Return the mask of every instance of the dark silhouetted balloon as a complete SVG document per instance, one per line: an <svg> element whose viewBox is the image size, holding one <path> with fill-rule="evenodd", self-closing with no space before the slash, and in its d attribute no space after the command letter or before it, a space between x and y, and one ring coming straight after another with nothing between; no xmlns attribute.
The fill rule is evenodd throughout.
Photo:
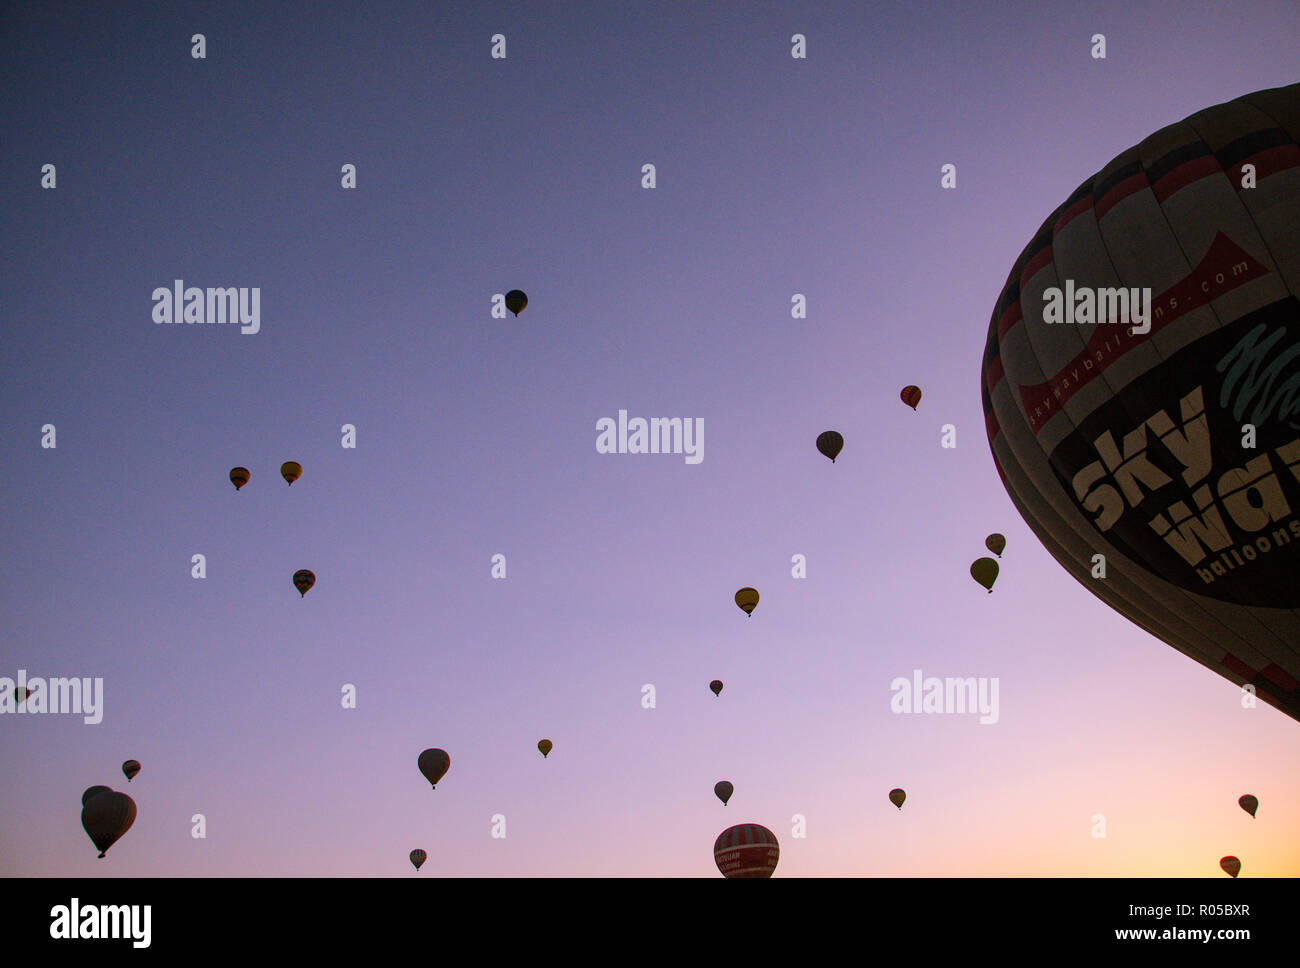
<svg viewBox="0 0 1300 968"><path fill-rule="evenodd" d="M134 801L123 793L108 790L94 795L84 802L82 813L82 825L100 852L99 858L103 858L107 850L130 829L136 817L137 810Z"/></svg>
<svg viewBox="0 0 1300 968"><path fill-rule="evenodd" d="M1006 538L997 532L989 535L986 539L986 548L994 554L1000 557L1006 545Z"/></svg>
<svg viewBox="0 0 1300 968"><path fill-rule="evenodd" d="M974 579L991 593L993 585L999 575L999 565L994 558L982 557L971 564L970 573Z"/></svg>
<svg viewBox="0 0 1300 968"><path fill-rule="evenodd" d="M716 697L720 694L723 689L723 684L721 680L716 680L716 679L710 682L709 687Z"/></svg>
<svg viewBox="0 0 1300 968"><path fill-rule="evenodd" d="M122 766L122 770L129 782L141 771L141 764L133 758L124 762Z"/></svg>
<svg viewBox="0 0 1300 968"><path fill-rule="evenodd" d="M906 798L906 792L899 788L895 788L889 792L889 799L900 811Z"/></svg>
<svg viewBox="0 0 1300 968"><path fill-rule="evenodd" d="M1258 799L1254 795L1247 794L1239 798L1238 802L1241 808L1250 814L1254 819L1259 805Z"/></svg>
<svg viewBox="0 0 1300 968"><path fill-rule="evenodd" d="M751 615L759 601L759 594L754 588L746 587L737 591L735 598L736 603L747 615Z"/></svg>
<svg viewBox="0 0 1300 968"><path fill-rule="evenodd" d="M545 759L553 748L553 743L548 739L542 739L537 745L537 747L544 757Z"/></svg>
<svg viewBox="0 0 1300 968"><path fill-rule="evenodd" d="M1082 585L1133 623L1239 687L1250 683L1258 697L1300 720L1300 411L1295 390L1300 383L1300 174L1295 163L1300 137L1300 83L1244 95L1164 127L1087 178L1046 220L1016 261L991 315L981 373L983 408L994 463L1016 508L1050 554ZM1127 306L1129 293L1150 292L1147 309ZM1242 447L1245 424L1254 426L1250 447ZM1258 184L1242 185L1248 163ZM1096 555L1104 556L1105 576L1097 575Z"/></svg>
<svg viewBox="0 0 1300 968"><path fill-rule="evenodd" d="M86 789L83 793L82 798L83 807L91 797L102 792L113 792L109 786L97 785Z"/></svg>
<svg viewBox="0 0 1300 968"><path fill-rule="evenodd" d="M837 431L825 431L819 435L816 441L817 450L833 462L843 447L843 437Z"/></svg>
<svg viewBox="0 0 1300 968"><path fill-rule="evenodd" d="M715 786L714 791L716 796L726 805L734 792L734 788L733 784L727 781L719 781Z"/></svg>
<svg viewBox="0 0 1300 968"><path fill-rule="evenodd" d="M1241 869L1241 862L1237 857L1229 855L1221 858L1220 863L1221 868L1233 878L1237 877Z"/></svg>
<svg viewBox="0 0 1300 968"><path fill-rule="evenodd" d="M247 483L250 478L250 473L246 468L240 467L235 467L230 472L229 476L231 481L238 490Z"/></svg>
<svg viewBox="0 0 1300 968"><path fill-rule="evenodd" d="M528 302L526 294L523 291L515 289L508 292L505 296L505 307L517 317L522 310L526 307Z"/></svg>
<svg viewBox="0 0 1300 968"><path fill-rule="evenodd" d="M426 852L422 849L415 849L410 852L409 858L414 867L418 871L425 862L427 858Z"/></svg>
<svg viewBox="0 0 1300 968"><path fill-rule="evenodd" d="M909 385L901 391L900 396L903 402L915 411L922 397L922 392L917 386Z"/></svg>
<svg viewBox="0 0 1300 968"><path fill-rule="evenodd" d="M771 877L779 861L779 845L775 836L769 829L756 823L744 823L726 829L717 838L714 845L715 862L723 876L729 878L754 878Z"/></svg>
<svg viewBox="0 0 1300 968"><path fill-rule="evenodd" d="M295 588L300 591L300 595L304 597L308 590L312 588L315 582L315 577L313 572L304 569L296 572L293 576L293 583Z"/></svg>
<svg viewBox="0 0 1300 968"><path fill-rule="evenodd" d="M16 687L13 692L13 696L16 702L20 704L26 701L32 692L29 688L23 687Z"/></svg>
<svg viewBox="0 0 1300 968"><path fill-rule="evenodd" d="M280 471L282 476L290 486L301 476L302 468L298 462L292 461L287 461L281 465Z"/></svg>
<svg viewBox="0 0 1300 968"><path fill-rule="evenodd" d="M432 788L436 789L436 784L448 771L450 764L450 757L446 752L440 749L432 748L423 751L418 757L418 766L420 771L430 783Z"/></svg>

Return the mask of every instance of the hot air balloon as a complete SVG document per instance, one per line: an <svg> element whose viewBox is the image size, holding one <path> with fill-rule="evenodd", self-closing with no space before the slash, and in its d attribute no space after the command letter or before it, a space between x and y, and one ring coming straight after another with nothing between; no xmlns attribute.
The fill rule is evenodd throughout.
<svg viewBox="0 0 1300 968"><path fill-rule="evenodd" d="M427 853L422 849L415 849L410 852L409 857L417 872L427 859Z"/></svg>
<svg viewBox="0 0 1300 968"><path fill-rule="evenodd" d="M14 690L13 695L16 702L20 704L26 701L26 699L30 696L32 691L28 688L24 687L16 687Z"/></svg>
<svg viewBox="0 0 1300 968"><path fill-rule="evenodd" d="M1300 375L1300 250L1293 228L1300 223L1300 83L1249 94L1164 128L1107 164L1052 213L1017 260L991 316L981 375L983 406L994 463L1014 504L1044 546L1076 580L1135 624L1238 686L1252 684L1258 697L1300 720L1300 539L1300 422L1295 391ZM1105 579L1092 577L1095 554L1105 556ZM1245 164L1254 167L1257 186L1242 189ZM1254 425L1254 448L1241 447L1245 423ZM1149 305L1131 301L1149 290ZM1089 309L1104 322L1089 324Z"/></svg>
<svg viewBox="0 0 1300 968"><path fill-rule="evenodd" d="M721 680L716 680L716 679L710 682L709 687L716 696L720 695L723 688L723 684Z"/></svg>
<svg viewBox="0 0 1300 968"><path fill-rule="evenodd" d="M237 491L247 483L250 478L250 473L246 468L240 467L235 467L230 471L229 478L234 485Z"/></svg>
<svg viewBox="0 0 1300 968"><path fill-rule="evenodd" d="M835 431L825 431L816 438L816 449L834 462L836 457L842 450L844 441L842 435Z"/></svg>
<svg viewBox="0 0 1300 968"><path fill-rule="evenodd" d="M970 570L971 575L978 583L986 588L991 595L993 585L999 575L999 567L996 560L983 556L972 564Z"/></svg>
<svg viewBox="0 0 1300 968"><path fill-rule="evenodd" d="M103 858L106 852L133 824L137 812L134 800L122 793L109 790L92 795L83 803L82 818L83 827L99 850L99 858Z"/></svg>
<svg viewBox="0 0 1300 968"><path fill-rule="evenodd" d="M129 782L141 771L141 764L133 758L124 762L122 766L122 770Z"/></svg>
<svg viewBox="0 0 1300 968"><path fill-rule="evenodd" d="M1000 558L1002 552L1005 548L1006 544L1006 538L997 532L988 536L985 543L987 549Z"/></svg>
<svg viewBox="0 0 1300 968"><path fill-rule="evenodd" d="M736 603L747 615L751 615L759 600L759 594L754 588L746 587L737 591L735 598Z"/></svg>
<svg viewBox="0 0 1300 968"><path fill-rule="evenodd" d="M515 289L508 292L505 296L505 307L517 317L522 310L526 307L528 301L526 295L523 291Z"/></svg>
<svg viewBox="0 0 1300 968"><path fill-rule="evenodd" d="M1221 868L1233 878L1237 877L1241 869L1241 862L1237 857L1229 855L1222 858L1219 863Z"/></svg>
<svg viewBox="0 0 1300 968"><path fill-rule="evenodd" d="M537 745L537 747L544 757L545 759L554 746L549 739L542 739Z"/></svg>
<svg viewBox="0 0 1300 968"><path fill-rule="evenodd" d="M922 397L922 392L917 386L909 385L901 391L900 396L903 402L915 411Z"/></svg>
<svg viewBox="0 0 1300 968"><path fill-rule="evenodd" d="M906 792L899 788L895 788L888 793L889 799L900 811L906 798Z"/></svg>
<svg viewBox="0 0 1300 968"><path fill-rule="evenodd" d="M756 823L744 823L726 829L717 838L714 845L715 862L723 876L729 878L750 878L771 877L779 859L779 845L775 836L769 829Z"/></svg>
<svg viewBox="0 0 1300 968"><path fill-rule="evenodd" d="M1255 796L1247 794L1239 798L1238 802L1241 808L1250 814L1254 819L1259 805L1259 801Z"/></svg>
<svg viewBox="0 0 1300 968"><path fill-rule="evenodd" d="M727 781L719 781L715 786L714 791L716 796L726 805L734 792L734 788L733 784Z"/></svg>
<svg viewBox="0 0 1300 968"><path fill-rule="evenodd" d="M292 461L287 461L281 465L280 471L282 476L290 486L301 476L302 468L298 462Z"/></svg>
<svg viewBox="0 0 1300 968"><path fill-rule="evenodd" d="M418 756L418 766L420 771L431 784L431 788L436 789L436 784L448 771L450 764L449 754L440 749L426 749Z"/></svg>
<svg viewBox="0 0 1300 968"><path fill-rule="evenodd" d="M300 591L300 595L304 597L308 590L312 588L315 582L315 577L313 572L304 569L294 573L293 578L293 583L295 588Z"/></svg>
<svg viewBox="0 0 1300 968"><path fill-rule="evenodd" d="M86 789L83 793L82 798L83 807L89 799L99 793L106 792L113 792L109 786L97 785Z"/></svg>

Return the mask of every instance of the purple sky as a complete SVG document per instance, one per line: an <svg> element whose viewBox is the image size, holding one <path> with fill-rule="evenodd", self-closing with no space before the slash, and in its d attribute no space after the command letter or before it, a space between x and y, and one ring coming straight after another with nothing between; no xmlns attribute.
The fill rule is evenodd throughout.
<svg viewBox="0 0 1300 968"><path fill-rule="evenodd" d="M1139 630L1081 588L1036 541L999 483L986 440L977 381L988 321L1011 264L1046 216L1097 168L1162 125L1300 74L1295 3L8 4L0 11L0 676L103 676L105 717L0 716L0 875L715 876L715 837L746 820L771 827L782 844L777 877L860 874L1221 875L1225 853L1243 858L1243 876L1300 874L1300 728L1267 706L1243 713L1235 686ZM890 713L890 681L916 670L1000 679L1000 721ZM151 322L151 292L180 278L195 286L260 286L262 331ZM595 421L629 415L704 418L704 458L597 454ZM79 825L80 791L95 783L127 791L140 815L101 861ZM991 596L967 572L992 530L1008 536ZM452 769L431 793L415 759L426 746L450 752ZM490 317L491 296L518 287L530 298L518 319ZM843 433L834 465L816 453L824 429ZM763 596L747 620L731 601L754 585ZM958 190L938 189L939 166L958 165ZM318 583L304 600L289 582L310 568ZM291 458L305 473L287 489L277 469ZM489 58L489 37L507 35L508 59ZM808 36L808 59L789 57L791 34ZM340 166L357 165L358 189L339 188ZM41 190L40 166L57 165L58 189ZM1091 34L1107 35L1108 59L1089 56ZM1248 791L1262 806L1254 822L1235 800ZM253 474L238 494L226 479L241 464ZM917 383L925 399L910 410L898 390ZM207 60L188 55L192 33L205 33ZM190 555L207 556L207 579L190 578ZM737 789L725 808L711 791L726 778ZM790 318L792 294L807 296L808 319ZM658 188L640 188L640 166L657 166ZM958 447L940 448L940 426L957 426ZM340 687L357 685L358 708L341 708ZM40 426L57 426L57 449L40 447ZM340 426L357 426L357 449L340 447ZM506 554L508 577L492 580L490 557ZM791 555L806 555L808 578L791 578ZM206 815L206 839L190 837L190 816Z"/></svg>

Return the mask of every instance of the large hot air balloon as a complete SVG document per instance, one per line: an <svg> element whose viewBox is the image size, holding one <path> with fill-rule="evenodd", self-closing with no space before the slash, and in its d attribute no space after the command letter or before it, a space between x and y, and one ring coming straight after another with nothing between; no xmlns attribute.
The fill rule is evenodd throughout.
<svg viewBox="0 0 1300 968"><path fill-rule="evenodd" d="M987 536L985 544L987 549L999 558L1006 545L1006 539L1001 533L994 533Z"/></svg>
<svg viewBox="0 0 1300 968"><path fill-rule="evenodd" d="M734 792L734 785L728 781L719 781L715 786L714 791L716 796L726 805Z"/></svg>
<svg viewBox="0 0 1300 968"><path fill-rule="evenodd" d="M735 598L736 603L747 615L751 615L759 601L759 594L754 588L746 587L737 591Z"/></svg>
<svg viewBox="0 0 1300 968"><path fill-rule="evenodd" d="M97 785L86 789L83 793L82 798L83 807L89 799L99 793L104 792L113 792L109 786Z"/></svg>
<svg viewBox="0 0 1300 968"><path fill-rule="evenodd" d="M133 824L137 812L135 803L128 795L110 790L93 794L83 803L82 818L83 827L99 850L99 858L103 858L106 852Z"/></svg>
<svg viewBox="0 0 1300 968"><path fill-rule="evenodd" d="M298 462L292 461L287 461L281 465L280 471L282 476L290 486L301 476L302 468Z"/></svg>
<svg viewBox="0 0 1300 968"><path fill-rule="evenodd" d="M526 307L528 301L526 295L523 291L515 289L510 291L505 294L505 307L517 317L522 310Z"/></svg>
<svg viewBox="0 0 1300 968"><path fill-rule="evenodd" d="M996 467L1013 503L1046 548L1077 581L1144 630L1239 686L1250 683L1260 698L1300 720L1300 458L1300 242L1300 84L1257 92L1207 109L1155 133L1088 178L1046 221L1015 263L991 318L980 383L988 434ZM1104 555L1105 578L1093 577L1095 555ZM1254 428L1253 446L1243 447L1246 423ZM1149 313L1133 298L1150 292Z"/></svg>
<svg viewBox="0 0 1300 968"><path fill-rule="evenodd" d="M771 877L779 859L779 845L775 836L769 829L756 823L744 823L726 829L719 835L714 844L714 856L715 862L723 876L729 878L750 878Z"/></svg>
<svg viewBox="0 0 1300 968"><path fill-rule="evenodd" d="M903 402L915 411L917 408L922 397L922 392L917 386L909 385L901 390L900 397Z"/></svg>
<svg viewBox="0 0 1300 968"><path fill-rule="evenodd" d="M235 467L230 472L229 476L232 483L238 490L247 483L250 478L250 473L246 468L240 467Z"/></svg>
<svg viewBox="0 0 1300 968"><path fill-rule="evenodd" d="M819 452L833 461L842 450L844 441L842 435L835 431L828 430L820 434L816 440L816 447Z"/></svg>
<svg viewBox="0 0 1300 968"><path fill-rule="evenodd" d="M888 793L889 799L900 811L906 798L906 792L899 788L895 788Z"/></svg>
<svg viewBox="0 0 1300 968"><path fill-rule="evenodd" d="M709 687L715 696L719 696L724 687L722 681L716 679L710 682Z"/></svg>
<svg viewBox="0 0 1300 968"><path fill-rule="evenodd" d="M538 742L537 747L545 759L549 753L553 748L553 743L548 739L544 739Z"/></svg>
<svg viewBox="0 0 1300 968"><path fill-rule="evenodd" d="M1238 802L1240 807L1247 812L1254 818L1256 814L1259 804L1258 799L1252 795L1248 794L1240 797Z"/></svg>
<svg viewBox="0 0 1300 968"><path fill-rule="evenodd" d="M1237 857L1229 855L1220 859L1220 867L1233 878L1237 877L1241 869L1241 862Z"/></svg>
<svg viewBox="0 0 1300 968"><path fill-rule="evenodd" d="M300 591L300 595L304 597L308 590L312 588L315 582L315 577L313 572L304 569L294 573L293 578L293 583L295 588Z"/></svg>
<svg viewBox="0 0 1300 968"><path fill-rule="evenodd" d="M991 593L993 585L999 575L999 567L995 559L986 557L978 558L971 566L970 573L974 579Z"/></svg>
<svg viewBox="0 0 1300 968"><path fill-rule="evenodd" d="M418 871L425 862L427 858L426 852L422 849L415 849L410 852L409 858L414 867Z"/></svg>
<svg viewBox="0 0 1300 968"><path fill-rule="evenodd" d="M431 784L431 788L436 789L436 783L447 773L450 763L449 755L441 749L431 748L423 751L418 758L418 766L420 771Z"/></svg>
<svg viewBox="0 0 1300 968"><path fill-rule="evenodd" d="M133 759L129 759L123 763L122 770L129 782L141 771L141 764L137 761Z"/></svg>

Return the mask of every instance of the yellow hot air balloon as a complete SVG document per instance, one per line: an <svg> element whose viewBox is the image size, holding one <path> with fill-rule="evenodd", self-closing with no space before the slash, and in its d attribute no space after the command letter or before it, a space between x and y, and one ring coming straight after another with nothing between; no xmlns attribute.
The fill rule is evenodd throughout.
<svg viewBox="0 0 1300 968"><path fill-rule="evenodd" d="M1238 802L1240 807L1247 812L1254 818L1259 805L1258 799L1252 795L1248 794L1240 797Z"/></svg>
<svg viewBox="0 0 1300 968"><path fill-rule="evenodd" d="M302 468L298 462L292 461L287 461L281 465L280 471L282 476L290 486L301 476Z"/></svg>
<svg viewBox="0 0 1300 968"><path fill-rule="evenodd" d="M523 291L515 289L508 292L505 296L505 307L517 317L523 310L526 306L528 302L526 294Z"/></svg>
<svg viewBox="0 0 1300 968"><path fill-rule="evenodd" d="M247 483L250 478L250 473L246 468L240 467L235 467L230 472L229 476L231 481L238 490Z"/></svg>
<svg viewBox="0 0 1300 968"><path fill-rule="evenodd" d="M899 788L895 788L889 792L889 799L900 811L906 798L906 792Z"/></svg>
<svg viewBox="0 0 1300 968"><path fill-rule="evenodd" d="M995 533L988 536L985 543L988 550L999 557L1006 546L1006 539L1001 533Z"/></svg>
<svg viewBox="0 0 1300 968"><path fill-rule="evenodd" d="M544 757L545 759L553 748L553 743L548 739L542 739L537 745L537 747Z"/></svg>
<svg viewBox="0 0 1300 968"><path fill-rule="evenodd" d="M736 603L747 615L751 615L759 601L759 593L753 587L747 587L739 589L735 596Z"/></svg>
<svg viewBox="0 0 1300 968"><path fill-rule="evenodd" d="M728 781L720 781L715 786L714 791L716 796L726 805L734 792L734 785Z"/></svg>
<svg viewBox="0 0 1300 968"><path fill-rule="evenodd" d="M1241 869L1241 862L1237 857L1229 855L1221 858L1220 863L1221 868L1233 878L1237 877Z"/></svg>
<svg viewBox="0 0 1300 968"><path fill-rule="evenodd" d="M999 566L993 558L983 557L972 563L970 571L971 575L978 583L986 588L991 595L993 585L999 575Z"/></svg>
<svg viewBox="0 0 1300 968"><path fill-rule="evenodd" d="M313 572L304 569L296 572L293 576L293 583L296 589L300 591L300 595L304 597L308 590L312 588L315 582L315 577Z"/></svg>

